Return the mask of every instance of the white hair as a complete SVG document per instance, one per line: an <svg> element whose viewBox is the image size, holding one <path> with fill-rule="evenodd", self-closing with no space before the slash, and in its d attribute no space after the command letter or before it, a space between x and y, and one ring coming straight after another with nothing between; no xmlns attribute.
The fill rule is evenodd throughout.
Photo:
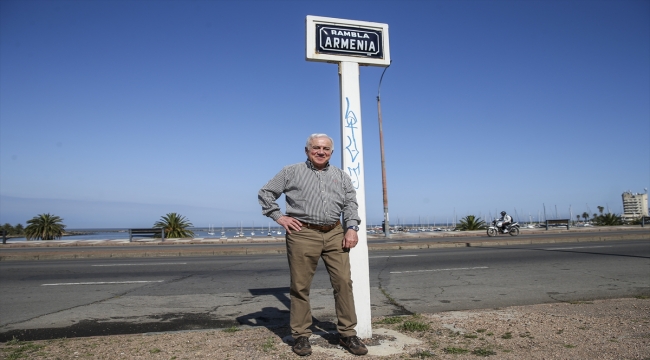
<svg viewBox="0 0 650 360"><path fill-rule="evenodd" d="M311 141L316 138L324 138L322 137L328 138L332 145L332 149L334 146L334 142L332 138L326 134L320 133L313 133L315 134L311 134L307 139L306 144L306 149L309 149L311 145Z"/></svg>

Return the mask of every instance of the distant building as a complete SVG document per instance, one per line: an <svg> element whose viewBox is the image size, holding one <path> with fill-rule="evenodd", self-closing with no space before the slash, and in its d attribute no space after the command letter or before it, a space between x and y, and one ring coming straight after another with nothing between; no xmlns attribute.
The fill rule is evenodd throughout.
<svg viewBox="0 0 650 360"><path fill-rule="evenodd" d="M628 192L622 194L623 207L623 211L622 220L631 220L639 218L641 216L648 216L648 196L647 192L643 194Z"/></svg>

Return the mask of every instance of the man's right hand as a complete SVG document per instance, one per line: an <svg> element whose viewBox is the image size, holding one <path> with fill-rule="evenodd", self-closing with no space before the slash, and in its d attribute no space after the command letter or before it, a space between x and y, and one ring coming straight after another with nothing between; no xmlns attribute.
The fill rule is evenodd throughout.
<svg viewBox="0 0 650 360"><path fill-rule="evenodd" d="M284 216L283 214L276 222L284 228L287 232L289 235L291 232L291 230L300 231L302 226L302 223L298 220L289 216Z"/></svg>

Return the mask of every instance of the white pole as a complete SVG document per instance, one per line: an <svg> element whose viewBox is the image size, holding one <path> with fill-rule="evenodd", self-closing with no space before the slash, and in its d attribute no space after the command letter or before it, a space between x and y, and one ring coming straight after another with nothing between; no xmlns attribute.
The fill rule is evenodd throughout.
<svg viewBox="0 0 650 360"><path fill-rule="evenodd" d="M356 247L350 251L351 272L356 311L358 323L356 328L357 334L361 338L371 338L372 334L369 271L368 251L366 225L365 185L361 118L359 76L359 64L355 62L339 62L341 108L341 145L342 167L351 177L352 183L355 188L358 202L358 212L362 222L358 233L359 241Z"/></svg>

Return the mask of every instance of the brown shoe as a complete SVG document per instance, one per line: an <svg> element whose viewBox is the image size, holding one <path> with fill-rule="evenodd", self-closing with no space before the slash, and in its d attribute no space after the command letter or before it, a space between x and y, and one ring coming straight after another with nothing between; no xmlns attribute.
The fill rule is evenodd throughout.
<svg viewBox="0 0 650 360"><path fill-rule="evenodd" d="M293 351L298 355L303 356L307 356L311 354L312 352L311 346L309 340L309 338L305 336L301 336L296 339L292 348Z"/></svg>
<svg viewBox="0 0 650 360"><path fill-rule="evenodd" d="M367 354L368 350L367 348L361 341L357 336L351 336L349 337L340 337L340 344L353 354L358 355L363 355Z"/></svg>

